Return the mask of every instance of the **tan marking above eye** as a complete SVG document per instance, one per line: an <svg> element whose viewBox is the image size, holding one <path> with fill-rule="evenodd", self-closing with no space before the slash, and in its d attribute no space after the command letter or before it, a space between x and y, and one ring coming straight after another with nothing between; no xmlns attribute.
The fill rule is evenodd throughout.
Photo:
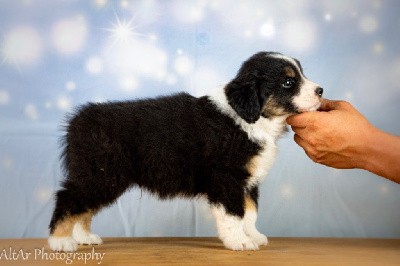
<svg viewBox="0 0 400 266"><path fill-rule="evenodd" d="M288 66L287 65L284 69L285 73L288 77L292 78L296 77L296 73L294 69L292 67Z"/></svg>

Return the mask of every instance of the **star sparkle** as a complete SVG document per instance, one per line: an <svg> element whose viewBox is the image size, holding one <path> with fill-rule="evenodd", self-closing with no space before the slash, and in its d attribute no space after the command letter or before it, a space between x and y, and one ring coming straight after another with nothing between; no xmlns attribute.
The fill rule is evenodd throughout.
<svg viewBox="0 0 400 266"><path fill-rule="evenodd" d="M129 21L125 19L121 19L118 15L115 15L116 19L116 22L111 22L112 28L108 28L104 29L112 34L109 36L113 41L114 44L121 43L127 43L131 41L137 36L145 36L145 35L138 32L137 29L138 25L134 25L134 17L129 20Z"/></svg>

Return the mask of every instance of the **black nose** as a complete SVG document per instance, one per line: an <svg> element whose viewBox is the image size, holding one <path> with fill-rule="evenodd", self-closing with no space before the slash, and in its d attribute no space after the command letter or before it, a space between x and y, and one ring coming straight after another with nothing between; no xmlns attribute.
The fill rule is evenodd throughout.
<svg viewBox="0 0 400 266"><path fill-rule="evenodd" d="M319 87L315 90L315 91L318 96L322 96L323 92L323 88Z"/></svg>

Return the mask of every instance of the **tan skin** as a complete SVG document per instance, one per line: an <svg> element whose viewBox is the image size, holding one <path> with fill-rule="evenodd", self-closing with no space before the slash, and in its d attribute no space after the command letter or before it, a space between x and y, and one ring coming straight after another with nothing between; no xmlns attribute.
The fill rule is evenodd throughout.
<svg viewBox="0 0 400 266"><path fill-rule="evenodd" d="M375 127L359 112L349 103L344 101L335 101L324 99L320 111L308 112L291 116L286 121L292 128L295 133L294 138L295 142L304 149L307 155L315 162L332 167L340 169L348 169L355 168L364 169L400 184L400 137L382 131Z"/></svg>

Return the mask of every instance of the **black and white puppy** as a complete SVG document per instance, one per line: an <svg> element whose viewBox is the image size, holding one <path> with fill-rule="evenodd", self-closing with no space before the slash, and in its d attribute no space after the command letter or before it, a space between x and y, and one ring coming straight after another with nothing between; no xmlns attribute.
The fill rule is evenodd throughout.
<svg viewBox="0 0 400 266"><path fill-rule="evenodd" d="M276 140L286 129L285 120L289 115L302 112L317 110L320 106L323 89L317 84L307 79L298 60L273 52L260 52L245 61L234 79L214 94L198 98L185 93L151 99L104 103L90 103L81 107L69 120L64 141L63 161L66 177L61 189L56 193L56 203L50 226L49 246L54 250L68 252L77 250L77 244L102 244L101 238L90 231L91 219L100 209L112 203L129 188L134 187L145 189L163 199L177 197L192 198L202 196L207 199L215 217L219 236L226 248L234 250L255 250L268 243L267 237L256 230L259 186L273 164L277 151Z"/></svg>

